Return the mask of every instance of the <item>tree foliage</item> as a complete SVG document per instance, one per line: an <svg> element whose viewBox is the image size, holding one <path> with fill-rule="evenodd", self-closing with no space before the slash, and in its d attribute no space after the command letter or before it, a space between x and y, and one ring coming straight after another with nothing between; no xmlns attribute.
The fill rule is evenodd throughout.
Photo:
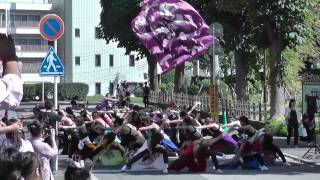
<svg viewBox="0 0 320 180"><path fill-rule="evenodd" d="M101 35L106 41L107 44L111 42L117 42L119 48L123 48L126 50L126 54L130 54L132 52L137 52L137 60L146 57L148 62L149 70L149 77L150 85L151 89L156 90L158 89L157 74L156 67L156 63L154 59L150 55L148 51L140 42L135 36L132 30L131 25L132 20L137 16L141 9L142 0L101 0L100 3L101 3L102 11L100 17L100 27L102 32Z"/></svg>
<svg viewBox="0 0 320 180"><path fill-rule="evenodd" d="M131 28L131 21L137 16L141 9L140 5L143 0L101 0L100 3L101 3L102 11L100 17L100 27L102 31L102 36L106 41L108 43L115 41L118 43L118 47L126 49L126 54L129 54L134 51L137 52L140 58L146 57L148 53L147 49L138 41L133 32Z"/></svg>

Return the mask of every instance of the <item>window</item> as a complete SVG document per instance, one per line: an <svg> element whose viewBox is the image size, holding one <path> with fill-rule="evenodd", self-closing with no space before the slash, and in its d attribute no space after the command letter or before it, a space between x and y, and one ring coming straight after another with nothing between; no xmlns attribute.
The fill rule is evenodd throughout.
<svg viewBox="0 0 320 180"><path fill-rule="evenodd" d="M26 15L21 15L21 20L24 21L28 21L28 18L27 20L28 16Z"/></svg>
<svg viewBox="0 0 320 180"><path fill-rule="evenodd" d="M81 29L77 28L75 30L75 37L80 37L80 30Z"/></svg>
<svg viewBox="0 0 320 180"><path fill-rule="evenodd" d="M134 55L130 55L129 58L129 66L135 66L135 59Z"/></svg>
<svg viewBox="0 0 320 180"><path fill-rule="evenodd" d="M102 39L101 29L99 27L95 27L95 38L98 39Z"/></svg>
<svg viewBox="0 0 320 180"><path fill-rule="evenodd" d="M41 45L41 39L29 39L28 42L29 45Z"/></svg>
<svg viewBox="0 0 320 180"><path fill-rule="evenodd" d="M110 82L109 85L109 93L112 94L113 94L114 87L114 83L112 82Z"/></svg>
<svg viewBox="0 0 320 180"><path fill-rule="evenodd" d="M114 66L114 56L115 55L111 54L109 56L109 66L112 67Z"/></svg>
<svg viewBox="0 0 320 180"><path fill-rule="evenodd" d="M28 15L28 21L40 21L40 15Z"/></svg>
<svg viewBox="0 0 320 180"><path fill-rule="evenodd" d="M28 39L16 39L14 40L16 45L28 45Z"/></svg>
<svg viewBox="0 0 320 180"><path fill-rule="evenodd" d="M6 20L6 18L5 14L2 14L1 12L0 17L1 15L1 20L4 21Z"/></svg>
<svg viewBox="0 0 320 180"><path fill-rule="evenodd" d="M95 83L95 93L96 95L100 95L101 93L101 83Z"/></svg>
<svg viewBox="0 0 320 180"><path fill-rule="evenodd" d="M147 80L148 78L148 74L146 73L142 74L144 75L144 79Z"/></svg>
<svg viewBox="0 0 320 180"><path fill-rule="evenodd" d="M80 63L80 58L81 57L77 56L75 58L75 65L78 65L79 67Z"/></svg>
<svg viewBox="0 0 320 180"><path fill-rule="evenodd" d="M99 54L97 55L95 55L95 66L97 67L101 67L101 55Z"/></svg>

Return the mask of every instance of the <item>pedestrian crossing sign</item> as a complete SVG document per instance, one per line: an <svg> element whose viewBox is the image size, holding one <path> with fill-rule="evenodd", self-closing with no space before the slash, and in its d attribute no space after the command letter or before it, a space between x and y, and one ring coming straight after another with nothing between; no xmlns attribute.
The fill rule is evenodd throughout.
<svg viewBox="0 0 320 180"><path fill-rule="evenodd" d="M50 47L48 53L41 64L40 69L40 76L64 76L64 67L61 61L55 51L53 47Z"/></svg>

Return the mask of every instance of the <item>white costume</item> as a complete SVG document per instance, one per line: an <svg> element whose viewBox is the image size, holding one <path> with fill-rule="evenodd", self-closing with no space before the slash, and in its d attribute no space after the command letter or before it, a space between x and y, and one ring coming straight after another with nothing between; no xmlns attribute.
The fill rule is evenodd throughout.
<svg viewBox="0 0 320 180"><path fill-rule="evenodd" d="M2 78L0 80L0 109L8 109L12 107L15 107L19 105L23 95L23 82L19 76L15 74L7 74Z"/></svg>

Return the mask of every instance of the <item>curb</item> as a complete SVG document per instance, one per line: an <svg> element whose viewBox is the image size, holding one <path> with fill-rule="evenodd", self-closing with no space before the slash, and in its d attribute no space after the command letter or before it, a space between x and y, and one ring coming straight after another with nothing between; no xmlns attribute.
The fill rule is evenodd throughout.
<svg viewBox="0 0 320 180"><path fill-rule="evenodd" d="M320 166L320 163L318 162L316 162L305 159L304 158L289 154L286 153L282 153L285 154L283 155L294 160L301 162L305 164L317 166Z"/></svg>
<svg viewBox="0 0 320 180"><path fill-rule="evenodd" d="M44 102L40 101L31 101L29 102L21 102L20 105L32 105L41 104ZM70 105L70 102L66 101L59 101L59 104L62 105ZM102 102L89 102L89 105L94 105L99 104ZM85 103L86 105L86 102Z"/></svg>

